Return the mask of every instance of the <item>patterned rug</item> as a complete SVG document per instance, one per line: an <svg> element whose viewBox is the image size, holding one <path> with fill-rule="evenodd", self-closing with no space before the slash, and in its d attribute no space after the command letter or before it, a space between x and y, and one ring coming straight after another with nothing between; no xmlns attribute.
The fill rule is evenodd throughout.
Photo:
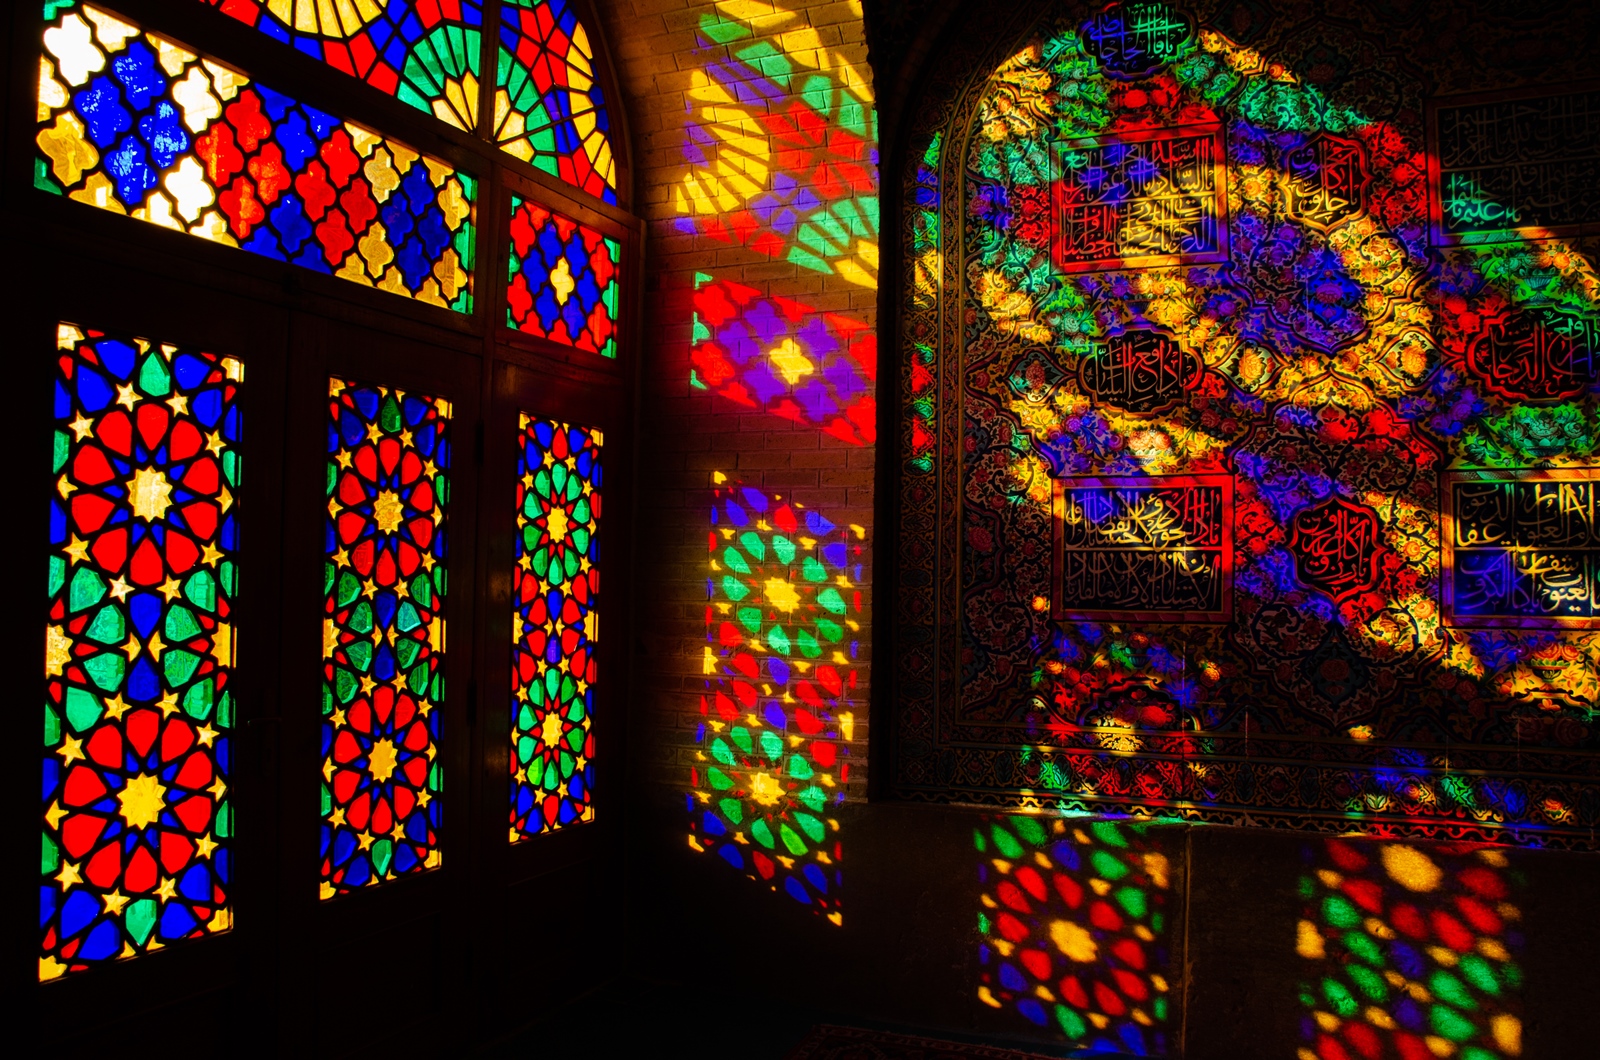
<svg viewBox="0 0 1600 1060"><path fill-rule="evenodd" d="M1042 1055L993 1046L952 1042L844 1026L818 1025L788 1055L787 1060L1053 1060Z"/></svg>

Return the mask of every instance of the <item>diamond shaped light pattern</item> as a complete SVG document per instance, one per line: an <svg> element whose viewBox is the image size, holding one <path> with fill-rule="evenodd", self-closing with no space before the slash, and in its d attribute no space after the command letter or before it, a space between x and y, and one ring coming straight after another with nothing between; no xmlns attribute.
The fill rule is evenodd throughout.
<svg viewBox="0 0 1600 1060"><path fill-rule="evenodd" d="M594 741L593 718L600 579L600 520L602 508L601 431L522 415L519 420L516 559L513 571L513 703L510 842L593 819Z"/></svg>
<svg viewBox="0 0 1600 1060"><path fill-rule="evenodd" d="M233 824L229 793L235 639L231 616L238 575L236 567L240 421L237 399L244 368L239 361L207 352L60 324L54 409L54 486L50 504L49 606L46 633L39 978L44 981L230 928L229 893Z"/></svg>
<svg viewBox="0 0 1600 1060"><path fill-rule="evenodd" d="M449 497L449 403L443 399L336 379L329 384L326 547L323 643L321 845L323 899L439 865L442 768L437 760L444 687L446 565L445 511Z"/></svg>

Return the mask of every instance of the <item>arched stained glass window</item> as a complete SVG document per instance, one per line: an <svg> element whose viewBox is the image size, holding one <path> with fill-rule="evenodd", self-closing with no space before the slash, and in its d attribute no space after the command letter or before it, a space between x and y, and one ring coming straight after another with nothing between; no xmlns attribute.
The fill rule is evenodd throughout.
<svg viewBox="0 0 1600 1060"><path fill-rule="evenodd" d="M482 6L473 0L386 0L201 0L240 21L453 126L469 132L476 128Z"/></svg>
<svg viewBox="0 0 1600 1060"><path fill-rule="evenodd" d="M506 0L501 16L494 110L494 139L506 151L609 203L616 203L616 166L609 137L610 123L604 97L596 76L594 52L586 29L565 0Z"/></svg>
<svg viewBox="0 0 1600 1060"><path fill-rule="evenodd" d="M232 17L463 131L478 132L478 85L485 46L496 47L492 123L482 132L508 153L608 203L616 203L617 176L608 113L589 32L568 0L502 0L498 25L485 27L482 2L463 0L199 0Z"/></svg>

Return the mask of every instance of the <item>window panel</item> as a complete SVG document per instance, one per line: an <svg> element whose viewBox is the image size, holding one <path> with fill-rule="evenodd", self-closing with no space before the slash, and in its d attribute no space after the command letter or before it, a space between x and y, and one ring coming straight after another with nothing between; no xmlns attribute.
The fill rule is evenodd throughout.
<svg viewBox="0 0 1600 1060"><path fill-rule="evenodd" d="M601 431L522 415L519 419L516 564L513 569L514 627L511 842L593 819L594 698L600 581Z"/></svg>
<svg viewBox="0 0 1600 1060"><path fill-rule="evenodd" d="M476 128L482 6L469 0L341 0L336 4L320 0L200 0L255 29L459 129L471 132Z"/></svg>
<svg viewBox="0 0 1600 1060"><path fill-rule="evenodd" d="M597 80L594 53L584 26L564 0L504 0L501 11L494 111L495 141L507 152L608 203L616 203L616 167L609 139L610 124L603 93Z"/></svg>
<svg viewBox="0 0 1600 1060"><path fill-rule="evenodd" d="M507 326L523 332L612 358L617 354L616 331L620 293L619 275L620 243L596 230L556 214L534 202L513 195L507 297Z"/></svg>
<svg viewBox="0 0 1600 1060"><path fill-rule="evenodd" d="M49 610L46 630L40 980L45 980L228 929L232 817L229 796L235 638L231 615L236 588L241 362L198 350L60 324L54 412L54 494L50 506Z"/></svg>
<svg viewBox="0 0 1600 1060"><path fill-rule="evenodd" d="M437 160L264 87L219 64L86 5L59 5L45 36L40 71L34 186L94 206L462 312L471 312L476 180Z"/></svg>
<svg viewBox="0 0 1600 1060"><path fill-rule="evenodd" d="M321 895L324 899L439 865L442 768L437 760L444 689L446 565L445 511L449 497L449 402L392 388L333 379L329 388L326 548L323 625Z"/></svg>

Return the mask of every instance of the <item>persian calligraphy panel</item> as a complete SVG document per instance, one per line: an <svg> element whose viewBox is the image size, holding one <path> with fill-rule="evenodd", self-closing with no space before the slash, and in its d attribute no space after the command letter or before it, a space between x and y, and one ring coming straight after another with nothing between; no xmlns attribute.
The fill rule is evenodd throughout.
<svg viewBox="0 0 1600 1060"><path fill-rule="evenodd" d="M1600 577L1599 467L1558 470L1454 472L1446 476L1444 601L1447 620L1458 626L1552 626L1600 628L1600 606L1596 602L1597 581Z"/></svg>
<svg viewBox="0 0 1600 1060"><path fill-rule="evenodd" d="M1056 619L1085 618L1139 621L1226 621L1230 615L1233 518L1233 484L1230 475L1056 479L1054 492L1055 568L1053 614Z"/></svg>
<svg viewBox="0 0 1600 1060"><path fill-rule="evenodd" d="M1138 131L1112 136L1075 139L1055 145L1054 217L1053 248L1056 267L1071 272L1227 261L1227 195L1224 130L1218 125Z"/></svg>
<svg viewBox="0 0 1600 1060"><path fill-rule="evenodd" d="M337 3L290 0L201 0L244 24L461 130L472 132L476 125L482 10L475 0L341 0Z"/></svg>
<svg viewBox="0 0 1600 1060"><path fill-rule="evenodd" d="M1589 82L1554 91L1547 87L1510 94L1480 95L1432 101L1429 108L1435 151L1429 155L1435 243L1501 242L1524 237L1575 235L1600 225L1600 83Z"/></svg>

